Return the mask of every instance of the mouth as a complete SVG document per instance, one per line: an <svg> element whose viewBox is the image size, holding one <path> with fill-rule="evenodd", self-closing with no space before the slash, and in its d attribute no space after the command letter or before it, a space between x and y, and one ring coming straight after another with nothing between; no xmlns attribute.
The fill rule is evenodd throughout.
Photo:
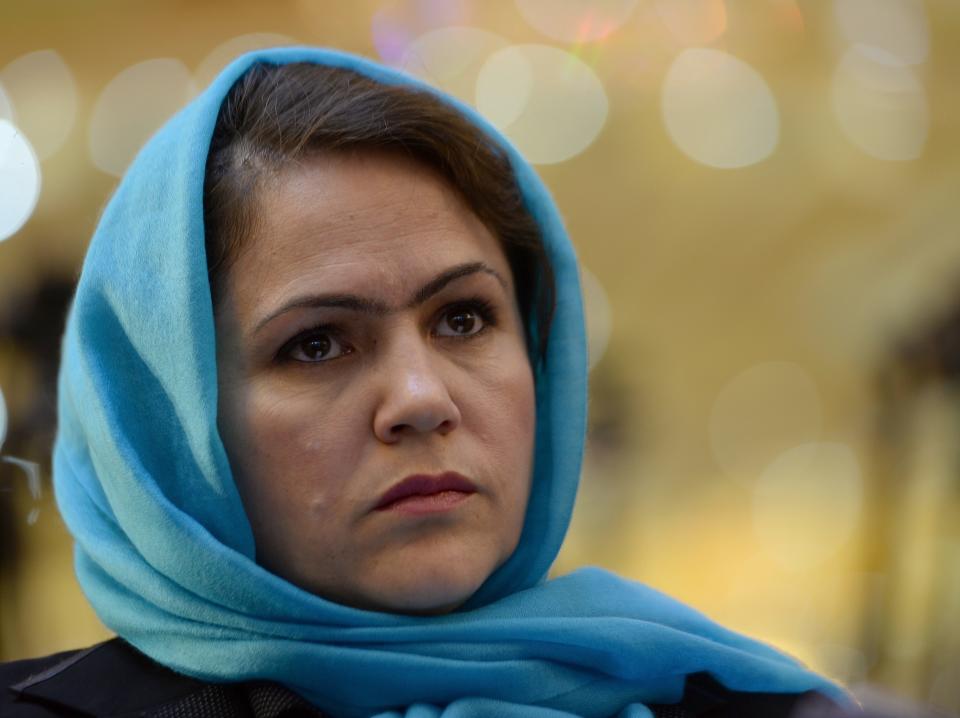
<svg viewBox="0 0 960 718"><path fill-rule="evenodd" d="M446 472L438 475L417 474L406 477L386 491L374 508L375 511L395 511L401 513L417 515L441 512L452 509L477 492L476 486L465 477L455 472Z"/></svg>

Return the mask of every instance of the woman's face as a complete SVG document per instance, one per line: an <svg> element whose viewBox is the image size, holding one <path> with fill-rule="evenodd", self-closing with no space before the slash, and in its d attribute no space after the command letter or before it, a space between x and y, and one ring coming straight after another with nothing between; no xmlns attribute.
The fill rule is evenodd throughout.
<svg viewBox="0 0 960 718"><path fill-rule="evenodd" d="M256 198L257 225L225 279L216 315L220 430L254 534L259 564L309 591L347 605L394 612L440 613L460 606L515 549L521 532L530 488L535 424L534 386L509 265L497 241L446 182L429 169L399 155L328 154L290 167L264 183Z"/></svg>

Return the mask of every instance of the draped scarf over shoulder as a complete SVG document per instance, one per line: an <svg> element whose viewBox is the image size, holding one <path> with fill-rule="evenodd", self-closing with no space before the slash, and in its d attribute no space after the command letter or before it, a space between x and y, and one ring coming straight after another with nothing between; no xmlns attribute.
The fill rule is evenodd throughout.
<svg viewBox="0 0 960 718"><path fill-rule="evenodd" d="M90 245L68 319L59 384L59 429L53 454L58 507L76 541L76 569L82 588L104 623L147 655L179 672L210 681L273 680L284 684L334 716L644 716L644 704L678 701L688 674L706 670L731 690L799 693L813 688L838 697L840 690L771 648L718 626L697 612L649 588L591 568L549 582L545 577L565 535L576 492L585 431L586 371L584 325L576 259L555 206L534 171L498 133L472 109L441 95L507 151L528 209L538 222L556 278L558 301L544 365L536 372L537 430L532 492L519 547L460 611L445 616L421 618L366 611L335 604L296 587L255 564L253 537L216 427L217 389L213 315L204 248L203 195L205 163L219 108L230 87L255 63L309 62L351 69L384 83L427 88L406 75L344 53L307 47L252 52L238 59L151 139L134 161L106 209Z"/></svg>

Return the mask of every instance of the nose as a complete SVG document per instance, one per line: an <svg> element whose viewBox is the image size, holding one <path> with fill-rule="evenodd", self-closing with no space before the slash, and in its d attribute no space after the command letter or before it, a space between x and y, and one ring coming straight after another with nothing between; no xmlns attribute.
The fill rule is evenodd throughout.
<svg viewBox="0 0 960 718"><path fill-rule="evenodd" d="M385 443L395 443L405 436L435 432L445 435L454 430L461 421L460 410L450 394L447 381L442 374L442 360L428 345L418 340L405 342L383 357L383 365L380 371L381 395L374 414L374 433L379 440Z"/></svg>

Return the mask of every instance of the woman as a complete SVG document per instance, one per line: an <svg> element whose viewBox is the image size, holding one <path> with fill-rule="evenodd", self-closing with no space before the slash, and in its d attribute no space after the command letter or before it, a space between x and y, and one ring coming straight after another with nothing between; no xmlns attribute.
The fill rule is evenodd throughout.
<svg viewBox="0 0 960 718"><path fill-rule="evenodd" d="M734 634L659 593L596 569L545 582L569 521L578 478L585 423L585 347L576 260L553 204L531 168L476 113L396 72L342 53L290 47L244 55L150 141L135 161L104 214L85 262L65 337L54 475L60 509L77 542L76 563L80 583L102 620L121 637L88 651L9 665L3 673L10 715L57 715L68 708L96 715L193 715L466 716L788 715L803 698L844 701L841 691L771 648Z"/></svg>

